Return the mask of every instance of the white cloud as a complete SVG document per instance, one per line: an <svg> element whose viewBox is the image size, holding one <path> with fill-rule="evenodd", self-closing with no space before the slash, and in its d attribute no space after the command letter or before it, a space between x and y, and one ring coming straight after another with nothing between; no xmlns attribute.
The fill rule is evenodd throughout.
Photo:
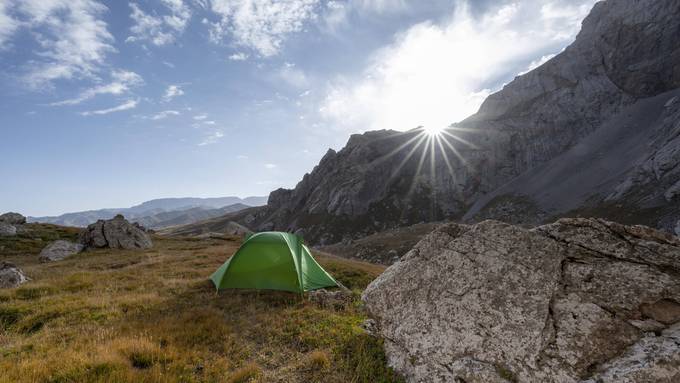
<svg viewBox="0 0 680 383"><path fill-rule="evenodd" d="M155 11L153 15L144 12L136 3L129 3L132 10L130 16L134 23L130 30L131 34L126 40L126 42L144 41L149 41L156 46L160 46L175 42L177 36L183 32L191 16L191 12L188 6L181 0L161 0L161 2L170 13L160 16Z"/></svg>
<svg viewBox="0 0 680 383"><path fill-rule="evenodd" d="M244 61L248 59L249 55L243 52L238 52L228 56L229 60L236 61Z"/></svg>
<svg viewBox="0 0 680 383"><path fill-rule="evenodd" d="M204 140L199 143L198 146L203 146L217 143L218 142L224 137L224 134L220 131L215 131L210 134L204 138Z"/></svg>
<svg viewBox="0 0 680 383"><path fill-rule="evenodd" d="M109 9L99 2L92 0L24 0L17 3L9 2L10 7L15 4L15 11L21 26L31 31L38 44L35 58L26 65L27 73L23 78L26 83L35 88L51 85L53 80L80 78L96 78L101 66L105 63L107 54L116 50L112 45L114 39L107 29L107 25L100 17ZM1 28L4 40L17 26L11 22ZM7 19L7 10L8 2L2 1L3 26Z"/></svg>
<svg viewBox="0 0 680 383"><path fill-rule="evenodd" d="M333 0L326 2L322 19L325 23L326 31L335 33L340 26L348 26L349 16L353 14L364 17L371 17L377 14L384 14L405 13L411 10L406 0L360 0L338 1Z"/></svg>
<svg viewBox="0 0 680 383"><path fill-rule="evenodd" d="M282 80L293 87L301 89L305 88L309 86L309 80L306 74L301 70L297 68L294 64L290 63L285 63L282 68L280 68L277 74L278 79Z"/></svg>
<svg viewBox="0 0 680 383"><path fill-rule="evenodd" d="M2 1L0 4L0 49L4 48L6 43L9 39L19 27L19 22L8 14L9 3Z"/></svg>
<svg viewBox="0 0 680 383"><path fill-rule="evenodd" d="M205 114L199 114L201 115L196 115L192 118L195 120L199 120L198 121L207 119L209 117Z"/></svg>
<svg viewBox="0 0 680 383"><path fill-rule="evenodd" d="M90 99L98 95L105 94L118 95L129 92L132 87L142 85L144 82L141 76L133 72L121 70L114 70L111 75L112 79L110 83L93 87L81 92L79 96L75 98L56 102L50 104L51 106L74 105Z"/></svg>
<svg viewBox="0 0 680 383"><path fill-rule="evenodd" d="M122 104L111 108L99 110L81 112L80 114L84 116L97 115L103 115L115 112L123 111L135 108L137 107L139 100L128 100Z"/></svg>
<svg viewBox="0 0 680 383"><path fill-rule="evenodd" d="M204 123L202 124L207 125L216 125L216 122L211 120L207 120L202 122Z"/></svg>
<svg viewBox="0 0 680 383"><path fill-rule="evenodd" d="M273 169L277 167L277 165L272 163L268 163L263 166L267 169Z"/></svg>
<svg viewBox="0 0 680 383"><path fill-rule="evenodd" d="M163 96L163 101L167 102L171 101L174 98L180 96L184 94L184 92L179 85L170 85L166 90Z"/></svg>
<svg viewBox="0 0 680 383"><path fill-rule="evenodd" d="M151 117L151 120L159 120L164 119L170 116L173 116L180 115L180 111L170 110L165 110L167 111L162 111L156 114Z"/></svg>
<svg viewBox="0 0 680 383"><path fill-rule="evenodd" d="M359 78L338 78L330 83L325 99L319 109L321 116L336 126L351 130L393 129L404 130L419 126L445 126L475 113L482 101L499 86L502 79L510 79L530 62L550 52L557 52L572 41L580 26L580 22L596 0L559 1L528 0L498 7L480 16L473 16L466 2L462 2L447 23L439 25L428 22L417 24L397 36L394 43L375 52L369 65Z"/></svg>
<svg viewBox="0 0 680 383"><path fill-rule="evenodd" d="M236 158L240 160L244 160L249 158L248 156L244 155L237 155Z"/></svg>
<svg viewBox="0 0 680 383"><path fill-rule="evenodd" d="M265 57L276 55L289 34L301 31L307 21L316 17L316 7L320 0L213 0L211 9L220 16L220 22L212 23L210 32L212 40L217 42L222 40L227 35L231 35L236 44L252 49Z"/></svg>

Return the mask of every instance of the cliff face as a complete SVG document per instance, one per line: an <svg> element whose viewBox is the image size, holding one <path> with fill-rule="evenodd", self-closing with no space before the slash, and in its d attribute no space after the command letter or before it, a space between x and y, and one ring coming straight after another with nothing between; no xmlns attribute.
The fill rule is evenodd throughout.
<svg viewBox="0 0 680 383"><path fill-rule="evenodd" d="M478 113L451 127L437 141L417 129L409 132L378 131L352 136L341 152L329 151L311 173L307 174L293 190L278 190L271 193L268 206L239 220L257 230L271 229L297 231L314 243L331 243L397 226L446 219L473 221L485 218L495 218L522 224L536 224L556 216L586 214L611 218L630 223L643 223L672 231L680 217L680 99L680 43L680 2L673 0L607 0L598 3L583 23L582 30L573 44L541 67L517 78L484 102Z"/></svg>

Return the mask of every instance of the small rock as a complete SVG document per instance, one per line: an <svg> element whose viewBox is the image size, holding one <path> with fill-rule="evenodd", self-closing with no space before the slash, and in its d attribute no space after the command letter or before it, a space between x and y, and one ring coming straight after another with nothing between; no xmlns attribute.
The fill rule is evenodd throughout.
<svg viewBox="0 0 680 383"><path fill-rule="evenodd" d="M311 302L315 303L321 307L327 308L340 309L344 308L351 300L351 292L343 290L329 291L324 289L320 289L309 292L308 298Z"/></svg>
<svg viewBox="0 0 680 383"><path fill-rule="evenodd" d="M8 224L17 225L25 224L26 222L26 218L22 215L18 213L13 212L10 212L0 215L0 221L8 223Z"/></svg>
<svg viewBox="0 0 680 383"><path fill-rule="evenodd" d="M0 236L14 236L18 233L16 227L10 224L3 221L0 221Z"/></svg>
<svg viewBox="0 0 680 383"><path fill-rule="evenodd" d="M24 275L22 271L13 264L5 261L0 261L0 288L13 288L18 286L23 283L27 282L29 279Z"/></svg>
<svg viewBox="0 0 680 383"><path fill-rule="evenodd" d="M373 319L365 319L360 325L361 328L369 335L374 336L378 336L377 322Z"/></svg>
<svg viewBox="0 0 680 383"><path fill-rule="evenodd" d="M71 255L76 254L84 250L84 245L63 240L58 240L47 245L41 252L39 256L39 260L43 262L56 261L61 260Z"/></svg>

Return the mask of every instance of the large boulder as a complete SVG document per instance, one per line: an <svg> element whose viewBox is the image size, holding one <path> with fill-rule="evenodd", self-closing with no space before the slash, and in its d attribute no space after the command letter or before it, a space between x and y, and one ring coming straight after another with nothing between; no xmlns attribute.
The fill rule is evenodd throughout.
<svg viewBox="0 0 680 383"><path fill-rule="evenodd" d="M10 224L3 221L0 221L0 237L5 236L14 236L17 234L17 230L15 226Z"/></svg>
<svg viewBox="0 0 680 383"><path fill-rule="evenodd" d="M16 287L25 282L29 279L24 275L22 271L13 264L5 261L0 261L0 288L12 288Z"/></svg>
<svg viewBox="0 0 680 383"><path fill-rule="evenodd" d="M22 215L18 213L13 212L10 212L0 215L0 222L4 222L13 225L18 225L25 224L26 222L26 218Z"/></svg>
<svg viewBox="0 0 680 383"><path fill-rule="evenodd" d="M95 223L90 225L79 234L78 242L88 248L104 248L127 249L144 249L153 247L152 241L149 235L137 226L130 223L121 215L117 215L112 220L99 220Z"/></svg>
<svg viewBox="0 0 680 383"><path fill-rule="evenodd" d="M69 241L63 240L58 240L51 243L44 248L41 252L39 256L39 260L43 262L57 261L80 252L84 250L84 245L79 243L74 243Z"/></svg>
<svg viewBox="0 0 680 383"><path fill-rule="evenodd" d="M444 225L427 236L399 261L368 286L363 296L368 312L377 322L379 333L384 339L389 363L411 382L669 382L680 382L680 238L642 226L624 226L598 219L562 219L555 223L530 230L494 221L486 221L472 226L453 224Z"/></svg>

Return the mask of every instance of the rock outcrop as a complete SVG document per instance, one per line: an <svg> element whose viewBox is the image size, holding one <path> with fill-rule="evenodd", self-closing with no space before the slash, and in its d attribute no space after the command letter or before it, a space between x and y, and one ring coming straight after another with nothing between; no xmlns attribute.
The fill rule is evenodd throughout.
<svg viewBox="0 0 680 383"><path fill-rule="evenodd" d="M419 242L411 251L368 286L362 297L383 338L389 363L413 382L669 382L680 382L680 238L644 226L626 226L598 219L563 219L554 223L529 230L496 221L486 221L472 226L455 224L443 225Z"/></svg>
<svg viewBox="0 0 680 383"><path fill-rule="evenodd" d="M18 225L25 224L26 222L26 218L22 215L18 213L10 212L0 215L0 222L4 222L13 225Z"/></svg>
<svg viewBox="0 0 680 383"><path fill-rule="evenodd" d="M69 256L79 253L84 250L85 245L78 243L74 243L69 241L63 240L58 240L53 242L48 245L40 252L39 256L39 260L43 262L57 261L61 260Z"/></svg>
<svg viewBox="0 0 680 383"><path fill-rule="evenodd" d="M14 236L18 233L16 227L8 223L1 221L0 222L0 236Z"/></svg>
<svg viewBox="0 0 680 383"><path fill-rule="evenodd" d="M126 249L144 249L153 247L152 241L149 235L137 225L130 224L122 215L118 215L110 220L100 220L84 229L79 236L78 242L88 248L103 248Z"/></svg>
<svg viewBox="0 0 680 383"><path fill-rule="evenodd" d="M11 212L10 212L0 215L0 236L15 236L18 232L22 225L26 223L26 219L22 214Z"/></svg>
<svg viewBox="0 0 680 383"><path fill-rule="evenodd" d="M19 285L28 281L28 279L20 269L13 264L5 261L0 261L0 288L13 288L19 286Z"/></svg>

